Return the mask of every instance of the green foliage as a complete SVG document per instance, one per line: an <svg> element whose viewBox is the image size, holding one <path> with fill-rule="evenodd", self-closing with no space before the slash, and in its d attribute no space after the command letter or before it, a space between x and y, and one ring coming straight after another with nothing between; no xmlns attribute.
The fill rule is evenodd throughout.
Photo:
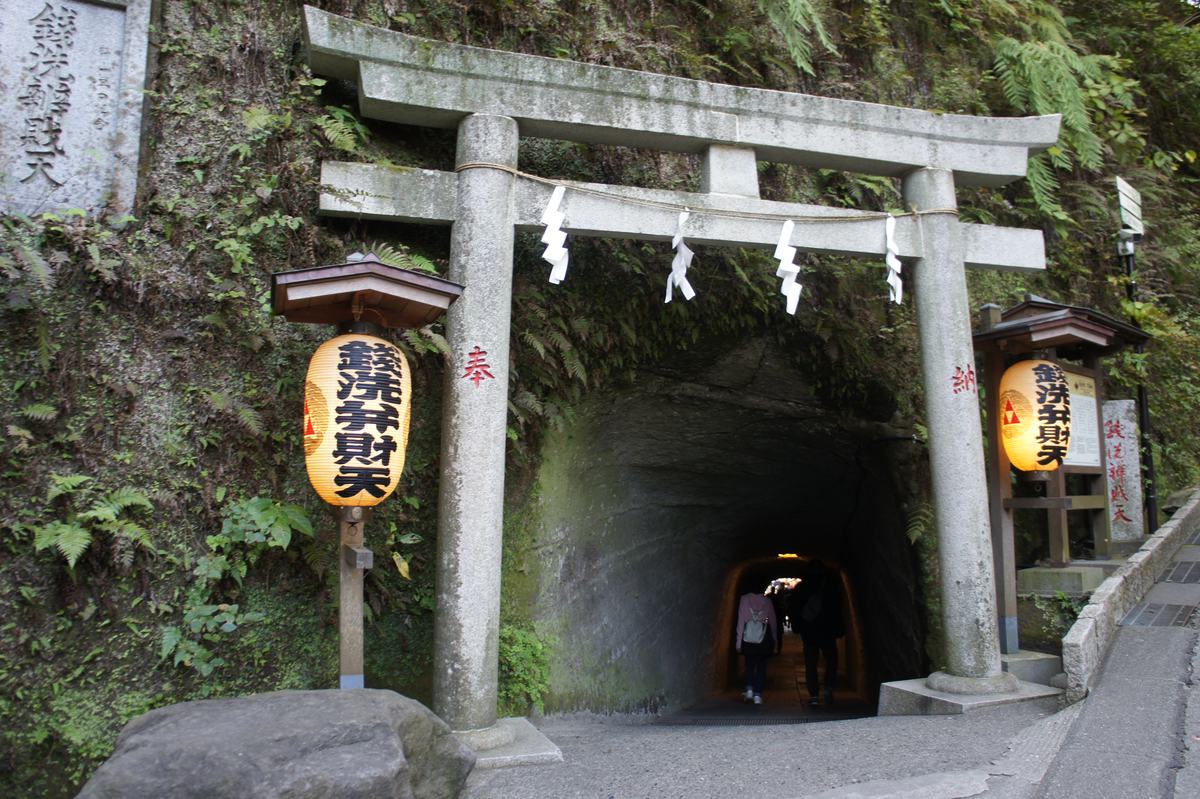
<svg viewBox="0 0 1200 799"><path fill-rule="evenodd" d="M401 268L437 274L439 270L431 260L411 251L403 245L377 241L368 246L368 251L376 254L384 263Z"/></svg>
<svg viewBox="0 0 1200 799"><path fill-rule="evenodd" d="M540 637L530 626L501 624L499 639L499 686L498 691L499 713L503 715L525 715L530 707L535 707L540 712L544 710L544 698L549 688L550 643Z"/></svg>
<svg viewBox="0 0 1200 799"><path fill-rule="evenodd" d="M1087 603L1087 596L1070 596L1059 590L1051 597L1040 595L1031 595L1034 606L1040 611L1043 617L1043 624L1051 636L1056 639L1061 639L1069 630Z"/></svg>
<svg viewBox="0 0 1200 799"><path fill-rule="evenodd" d="M51 504L63 496L69 499L66 519L25 525L34 535L34 550L55 549L61 554L71 571L99 534L108 537L114 563L126 569L131 566L135 555L135 546L154 551L148 530L127 516L134 509L153 511L153 505L145 494L128 486L104 493L94 487L93 478L87 475L52 475L46 501Z"/></svg>
<svg viewBox="0 0 1200 799"><path fill-rule="evenodd" d="M222 634L234 633L243 625L264 619L263 613L242 611L239 604L211 600L224 579L229 578L240 588L249 569L271 550L287 550L295 533L312 538L314 531L313 526L302 506L261 497L232 502L226 508L221 533L207 537L208 552L198 558L192 573L196 581L187 589L183 609L183 627L168 625L161 629L159 660L171 658L174 666L190 666L206 678L226 660L214 654L213 647L222 641Z"/></svg>
<svg viewBox="0 0 1200 799"><path fill-rule="evenodd" d="M31 420L43 422L48 422L54 419L57 414L57 409L51 405L39 403L27 406L20 410L20 414Z"/></svg>
<svg viewBox="0 0 1200 799"><path fill-rule="evenodd" d="M812 59L812 40L814 36L826 52L836 55L837 51L824 25L818 8L814 0L758 0L759 7L766 14L775 30L783 39L789 53L797 66L810 76L814 74Z"/></svg>
<svg viewBox="0 0 1200 799"><path fill-rule="evenodd" d="M936 530L934 526L935 519L932 504L928 502L922 502L909 512L906 527L906 535L910 542L914 544L924 540L936 540Z"/></svg>
<svg viewBox="0 0 1200 799"><path fill-rule="evenodd" d="M1056 166L1065 168L1070 165L1070 152L1074 153L1083 167L1095 169L1101 164L1101 141L1092 129L1086 86L1088 82L1098 82L1106 77L1104 67L1113 67L1112 60L1094 56L1081 56L1063 41L1034 41L1020 42L1008 37L1002 37L996 42L994 73L1009 103L1019 112L1037 114L1062 114L1062 140L1066 147L1050 154Z"/></svg>
<svg viewBox="0 0 1200 799"><path fill-rule="evenodd" d="M295 532L312 538L314 529L303 507L290 503L284 503L261 497L256 497L243 501L230 503L226 510L226 517L219 535L208 537L207 544L215 552L232 556L236 552L242 552L251 566L269 548L287 549Z"/></svg>
<svg viewBox="0 0 1200 799"><path fill-rule="evenodd" d="M369 142L370 136L369 131L350 110L341 107L326 106L327 114L315 118L312 123L325 141L336 150L349 154L357 154Z"/></svg>
<svg viewBox="0 0 1200 799"><path fill-rule="evenodd" d="M38 551L53 547L66 559L69 567L74 568L76 562L92 542L92 534L87 528L79 524L55 521L32 528L35 534L34 545Z"/></svg>

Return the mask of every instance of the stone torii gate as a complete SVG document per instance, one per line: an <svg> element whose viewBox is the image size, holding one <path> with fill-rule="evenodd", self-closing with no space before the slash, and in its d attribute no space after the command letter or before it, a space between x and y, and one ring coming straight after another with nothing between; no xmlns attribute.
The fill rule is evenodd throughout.
<svg viewBox="0 0 1200 799"><path fill-rule="evenodd" d="M505 441L514 229L538 230L555 184L567 186L560 206L569 235L671 240L683 208L691 212L684 235L690 244L776 247L785 220L796 220L789 243L801 251L883 260L887 250L886 214L760 200L755 161L763 160L900 177L905 204L924 212L895 218L894 248L905 266L916 301L940 559L947 668L926 680L931 689L963 694L1013 693L1018 682L1001 668L981 424L974 381L955 381L955 375L975 374L965 268L1044 270L1041 232L958 222L955 185L999 186L1025 175L1028 157L1056 142L1060 117L976 118L742 87L443 43L392 32L305 7L308 61L316 73L356 82L363 116L411 125L457 129L457 172L389 169L364 163L323 163L320 210L336 216L452 225L449 278L467 287L445 320L452 359L445 377L435 627L434 710L457 731L483 731L495 726ZM700 193L529 179L516 170L521 135L697 153L703 157ZM483 361L492 380L472 371Z"/></svg>

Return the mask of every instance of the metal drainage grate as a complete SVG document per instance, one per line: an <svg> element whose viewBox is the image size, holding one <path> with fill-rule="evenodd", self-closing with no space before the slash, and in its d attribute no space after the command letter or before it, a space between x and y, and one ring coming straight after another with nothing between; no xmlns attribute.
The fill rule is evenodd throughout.
<svg viewBox="0 0 1200 799"><path fill-rule="evenodd" d="M1170 566L1161 581L1163 582L1196 584L1200 582L1200 561L1179 561Z"/></svg>
<svg viewBox="0 0 1200 799"><path fill-rule="evenodd" d="M1165 627L1169 626L1182 627L1187 625L1197 607L1193 605L1178 605L1154 603L1141 603L1133 608L1121 622L1121 626L1152 627Z"/></svg>

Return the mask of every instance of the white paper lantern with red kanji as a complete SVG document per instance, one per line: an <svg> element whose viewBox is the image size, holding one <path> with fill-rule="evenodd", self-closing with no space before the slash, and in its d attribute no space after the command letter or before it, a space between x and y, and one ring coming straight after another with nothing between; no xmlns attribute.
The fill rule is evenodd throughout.
<svg viewBox="0 0 1200 799"><path fill-rule="evenodd" d="M1047 360L1027 360L1016 363L1005 372L1000 382L997 412L1000 419L1001 440L1010 461L1017 469L1024 471L1050 471L1059 468L1067 453L1070 435L1070 392L1066 375L1061 366Z"/></svg>
<svg viewBox="0 0 1200 799"><path fill-rule="evenodd" d="M323 500L335 506L375 506L393 493L403 470L411 416L411 379L405 354L387 340L364 334L343 334L322 344L312 357L306 378L303 439L309 480Z"/></svg>

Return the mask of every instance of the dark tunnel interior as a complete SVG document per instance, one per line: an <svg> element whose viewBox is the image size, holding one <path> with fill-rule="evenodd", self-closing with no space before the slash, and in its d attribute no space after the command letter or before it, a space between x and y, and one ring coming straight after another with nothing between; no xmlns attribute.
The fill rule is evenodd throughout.
<svg viewBox="0 0 1200 799"><path fill-rule="evenodd" d="M671 375L642 380L636 390L593 404L569 428L549 438L540 475L540 525L530 549L539 575L534 600L537 621L556 641L548 708L611 711L682 707L726 689L736 676L732 647L737 598L749 586L759 591L791 569L779 553L796 553L793 563L817 557L839 571L849 611L842 684L870 703L881 681L918 676L924 667L924 615L914 550L906 535L903 475L913 470L921 448L887 428L835 416L820 408L786 359L762 344L756 353L734 352L688 382Z"/></svg>

